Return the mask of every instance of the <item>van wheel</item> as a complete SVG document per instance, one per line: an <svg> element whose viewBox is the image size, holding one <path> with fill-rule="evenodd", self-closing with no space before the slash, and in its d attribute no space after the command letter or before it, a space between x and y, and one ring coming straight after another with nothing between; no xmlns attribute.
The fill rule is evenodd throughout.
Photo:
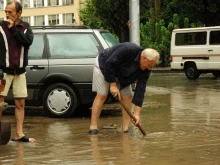
<svg viewBox="0 0 220 165"><path fill-rule="evenodd" d="M193 80L197 80L195 79L199 78L200 74L199 70L198 72L196 65L195 67L195 64L191 63L189 65L188 63L185 67L185 74L188 79Z"/></svg>
<svg viewBox="0 0 220 165"><path fill-rule="evenodd" d="M212 74L216 77L220 77L220 71L213 71Z"/></svg>
<svg viewBox="0 0 220 165"><path fill-rule="evenodd" d="M57 83L48 87L45 92L43 96L43 106L45 111L48 116L53 117L70 117L75 111L78 105L78 101L75 93L73 89L69 86L65 84L61 83Z"/></svg>

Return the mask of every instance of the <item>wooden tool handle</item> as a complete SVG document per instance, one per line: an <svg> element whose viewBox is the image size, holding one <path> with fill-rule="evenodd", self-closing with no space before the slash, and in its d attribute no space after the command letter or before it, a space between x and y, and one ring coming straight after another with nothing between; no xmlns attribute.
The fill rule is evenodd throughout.
<svg viewBox="0 0 220 165"><path fill-rule="evenodd" d="M136 118L134 116L124 105L120 100L120 102L121 106L125 109L129 116L136 122ZM141 126L140 124L135 125L137 126L144 136L146 136L146 132L145 131Z"/></svg>

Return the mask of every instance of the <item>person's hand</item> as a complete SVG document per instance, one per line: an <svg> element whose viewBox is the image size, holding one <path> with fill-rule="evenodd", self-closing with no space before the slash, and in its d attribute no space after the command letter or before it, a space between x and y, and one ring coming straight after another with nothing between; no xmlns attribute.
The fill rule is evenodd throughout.
<svg viewBox="0 0 220 165"><path fill-rule="evenodd" d="M135 106L134 109L134 114L133 115L136 120L132 119L132 122L136 127L139 123L140 125L140 117L141 107L139 106Z"/></svg>
<svg viewBox="0 0 220 165"><path fill-rule="evenodd" d="M132 122L136 127L139 123L140 125L140 115L134 114L133 116L135 117L136 121L133 119L132 118Z"/></svg>
<svg viewBox="0 0 220 165"><path fill-rule="evenodd" d="M110 86L110 91L113 97L119 99L117 100L121 100L120 92L116 84L117 83L111 83Z"/></svg>
<svg viewBox="0 0 220 165"><path fill-rule="evenodd" d="M3 20L8 23L8 28L10 28L14 26L14 21L10 19L5 19L7 20Z"/></svg>

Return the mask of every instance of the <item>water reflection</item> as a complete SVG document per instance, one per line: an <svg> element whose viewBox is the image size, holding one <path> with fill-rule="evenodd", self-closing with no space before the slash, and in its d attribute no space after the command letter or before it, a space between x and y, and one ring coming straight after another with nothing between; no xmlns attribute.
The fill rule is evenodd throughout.
<svg viewBox="0 0 220 165"><path fill-rule="evenodd" d="M99 145L98 136L90 136L91 145L92 149L92 158L94 163L95 161L97 165L102 164L103 160L104 159L102 154L101 151L101 146Z"/></svg>
<svg viewBox="0 0 220 165"><path fill-rule="evenodd" d="M97 136L90 136L91 145L92 149L92 155L93 163L98 165L102 165L104 161L105 162L109 162L106 164L142 164L138 161L145 158L143 155L143 151L142 150L143 146L137 138L136 141L131 139L131 136L127 134L122 133L124 134L119 133L116 137L111 138L105 137L103 140L103 137Z"/></svg>
<svg viewBox="0 0 220 165"><path fill-rule="evenodd" d="M172 120L171 115L171 109L170 111L171 103L170 99L171 97L171 93L167 93L167 91L165 92L164 89L157 90L159 89L150 87L146 90L148 90L147 98L146 96L145 99L141 114L143 116L142 121L143 126L145 127L148 132L148 133L157 132L170 132L172 128L171 124ZM164 93L161 93L162 90ZM157 93L158 91L159 93L158 95Z"/></svg>
<svg viewBox="0 0 220 165"><path fill-rule="evenodd" d="M22 165L26 164L24 157L25 155L24 154L24 150L23 143L16 143L15 146L16 151L16 155L15 164L18 165Z"/></svg>
<svg viewBox="0 0 220 165"><path fill-rule="evenodd" d="M70 126L71 125L68 125L64 122L59 122L59 121L55 123L49 125L47 129L47 134L48 138L52 141L56 141L57 143L62 142L64 138L66 142L70 141L67 139L69 138L71 133L72 133Z"/></svg>
<svg viewBox="0 0 220 165"><path fill-rule="evenodd" d="M99 121L100 133L98 136L89 136L88 132L90 121L90 117L86 118L78 118L58 119L43 117L25 117L24 132L36 138L37 142L33 144L10 142L4 146L0 146L0 165L29 164L49 164L58 165L62 164L67 165L86 165L90 164L99 165L135 165L144 164L153 165L157 164L162 165L168 165L172 164L183 165L200 164L207 165L220 164L220 159L219 155L220 151L220 112L219 110L220 102L218 101L220 84L216 80L210 79L203 79L199 81L190 82L183 77L165 77L164 75L156 76L154 75L147 89L147 93L141 114L141 126L147 131L147 136L143 137L139 129L133 126L130 127L131 133L127 134L122 133L121 128L121 116L109 114L101 117ZM118 125L119 129L101 129L111 123ZM10 116L4 116L4 119L10 119Z"/></svg>
<svg viewBox="0 0 220 165"><path fill-rule="evenodd" d="M181 116L184 121L184 117L185 118L185 120L187 115L187 119L193 118L194 120L194 121L199 120L205 120L207 124L209 124L211 119L216 117L216 112L218 115L218 111L220 104L219 99L218 99L220 95L218 91L210 89L204 88L187 88L181 87L183 88L177 87L179 88L174 88L173 87L174 91L171 96L171 109L173 118L175 118L179 119ZM195 115L196 115L196 119L195 119Z"/></svg>
<svg viewBox="0 0 220 165"><path fill-rule="evenodd" d="M217 154L220 150L220 141L217 137L220 135L220 131L219 126L220 122L219 117L220 117L220 113L219 109L220 103L218 99L220 95L219 92L219 81L212 78L206 77L203 78L198 81L189 81L181 77L169 77L169 79L164 79L164 77L159 77L155 76L153 85L149 88L151 92L149 94L149 100L155 97L158 98L156 95L158 94L162 97L166 95L170 100L170 109L166 109L170 112L170 126L171 130L166 133L159 133L155 132L149 135L151 136L160 139L160 144L164 146L173 150L172 152L176 157L175 162L178 163L187 164L183 162L188 162L188 164L205 164L219 164L220 158ZM153 126L157 122L151 120ZM159 135L162 135L161 140L159 137ZM158 81L162 79L166 81Z"/></svg>

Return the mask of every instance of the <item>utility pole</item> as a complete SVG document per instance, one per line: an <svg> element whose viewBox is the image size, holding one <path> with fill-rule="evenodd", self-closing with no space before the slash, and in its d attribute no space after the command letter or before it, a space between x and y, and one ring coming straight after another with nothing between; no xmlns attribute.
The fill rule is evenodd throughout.
<svg viewBox="0 0 220 165"><path fill-rule="evenodd" d="M129 16L130 26L129 30L130 36L130 42L132 42L140 46L140 13L139 0L129 0Z"/></svg>

